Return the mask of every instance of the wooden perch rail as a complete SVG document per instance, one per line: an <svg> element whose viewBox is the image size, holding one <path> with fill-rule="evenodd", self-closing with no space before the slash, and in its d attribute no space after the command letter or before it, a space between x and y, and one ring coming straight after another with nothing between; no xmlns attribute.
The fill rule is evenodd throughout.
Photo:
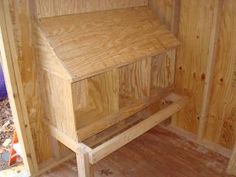
<svg viewBox="0 0 236 177"><path fill-rule="evenodd" d="M77 161L79 162L78 166L79 170L79 177L88 177L92 176L91 165L96 163L100 160L118 149L146 132L168 118L172 115L178 112L187 102L188 98L171 93L163 100L170 104L164 108L141 121L139 115L135 115L130 119L138 119L139 122L133 125L126 130L117 133L115 127L111 127L109 131L104 130L105 134L109 133L109 135L105 135L111 138L103 142L97 142L98 145L90 144L91 140L95 139L92 136L83 142L78 142L73 140L69 137L56 130L53 126L49 126L50 131L52 136L68 147L77 154ZM123 124L123 129L126 129L127 124ZM99 139L99 134L95 136L96 139ZM48 125L48 122L45 121L45 124ZM141 114L142 118L145 115ZM100 134L103 134L102 131Z"/></svg>
<svg viewBox="0 0 236 177"><path fill-rule="evenodd" d="M149 130L161 122L165 120L177 112L186 104L187 98L176 95L172 93L165 99L168 101L174 102L172 104L152 115L146 119L142 121L136 125L132 126L132 127L116 136L100 145L96 147L89 152L90 161L91 165L97 162L111 153L128 143Z"/></svg>

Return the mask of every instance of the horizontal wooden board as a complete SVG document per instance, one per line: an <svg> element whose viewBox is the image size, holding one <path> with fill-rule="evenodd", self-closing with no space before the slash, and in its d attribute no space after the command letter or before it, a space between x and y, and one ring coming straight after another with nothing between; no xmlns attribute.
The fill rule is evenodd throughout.
<svg viewBox="0 0 236 177"><path fill-rule="evenodd" d="M38 17L47 17L63 15L73 14L86 12L97 11L113 9L124 8L139 6L145 6L148 4L148 0L69 0L71 1L65 0L35 0L36 4Z"/></svg>

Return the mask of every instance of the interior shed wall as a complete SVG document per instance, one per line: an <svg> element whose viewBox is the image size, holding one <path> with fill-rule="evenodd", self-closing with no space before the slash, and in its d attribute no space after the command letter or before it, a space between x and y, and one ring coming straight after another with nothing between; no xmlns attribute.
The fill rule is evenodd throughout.
<svg viewBox="0 0 236 177"><path fill-rule="evenodd" d="M185 130L198 136L199 140L206 140L218 145L225 147L232 150L235 142L236 128L235 119L236 121L236 105L235 98L236 88L235 84L236 74L236 52L235 45L236 37L235 14L236 2L233 0L211 0L207 1L203 0L196 1L188 0L150 0L149 5L170 29L174 19L171 14L176 10L176 6L179 6L179 19L177 27L177 37L182 42L177 52L176 73L176 87L178 91L186 93L191 97L190 102L186 108L179 112L173 122L174 126Z"/></svg>
<svg viewBox="0 0 236 177"><path fill-rule="evenodd" d="M223 7L222 12L222 18L220 23L220 27L219 40L217 44L216 64L215 66L213 82L213 88L211 94L207 126L206 127L205 138L216 143L218 143L226 147L231 149L234 145L236 137L236 17L236 1L232 0L226 0Z"/></svg>
<svg viewBox="0 0 236 177"><path fill-rule="evenodd" d="M235 47L236 35L236 27L235 14L236 2L233 0L211 0L207 1L203 0L194 1L190 0L150 0L149 4L153 9L161 18L173 32L178 32L177 35L182 44L177 52L176 75L176 86L180 92L188 93L191 98L189 105L177 115L173 122L173 125L180 128L198 135L202 138L223 146L232 150L235 141L236 127L235 121L236 115L236 104L235 100L236 82L236 51ZM36 59L33 47L33 42L34 38L32 32L33 25L31 20L33 14L30 9L35 12L34 4L29 4L30 0L24 0L18 1L10 0L12 22L14 26L15 38L18 51L18 61L20 66L27 108L29 116L38 165L52 158L52 154L48 137L41 122L43 115L38 88L37 75ZM205 90L210 88L211 82L213 85L209 92L209 109L206 117L202 117L203 105L207 100L204 96ZM214 64L214 69L212 73L212 78L209 72L209 61ZM55 14L51 8L49 12L44 14ZM60 146L62 151L66 151L64 146ZM148 2L139 0L140 4ZM37 3L42 3L42 0L36 0ZM49 3L55 1L44 1ZM48 16L42 14L38 16ZM219 27L219 32L216 31Z"/></svg>

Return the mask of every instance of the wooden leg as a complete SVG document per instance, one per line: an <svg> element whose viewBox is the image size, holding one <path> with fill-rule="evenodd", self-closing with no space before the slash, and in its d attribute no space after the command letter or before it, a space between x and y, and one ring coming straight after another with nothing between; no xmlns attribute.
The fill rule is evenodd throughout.
<svg viewBox="0 0 236 177"><path fill-rule="evenodd" d="M76 153L77 162L78 174L79 177L94 177L92 166L89 162L89 158L88 154L84 149L80 149L78 153Z"/></svg>

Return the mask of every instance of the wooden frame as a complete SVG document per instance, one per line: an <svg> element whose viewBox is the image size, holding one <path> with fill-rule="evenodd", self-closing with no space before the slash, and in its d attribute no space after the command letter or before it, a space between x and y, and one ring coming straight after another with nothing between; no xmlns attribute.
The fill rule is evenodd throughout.
<svg viewBox="0 0 236 177"><path fill-rule="evenodd" d="M166 102L173 102L165 108L155 113L146 119L142 121L128 129L122 132L94 148L90 147L83 142L79 143L61 132L56 128L52 126L49 126L49 129L52 136L76 153L78 169L78 173L79 177L93 177L92 165L96 163L113 152L117 150L128 143L146 132L161 122L165 120L180 110L186 103L188 99L185 97L177 95L178 94L170 93L165 99ZM49 125L47 121L45 121L45 125Z"/></svg>
<svg viewBox="0 0 236 177"><path fill-rule="evenodd" d="M14 122L20 145L22 149L23 155L23 159L24 165L29 174L30 175L34 173L38 170L38 167L32 137L29 123L28 114L26 108L23 91L22 83L20 75L17 56L16 45L14 39L14 34L11 22L10 15L9 5L7 1L1 0L0 3L0 45L0 49L2 57L2 63L8 94L9 99L14 119Z"/></svg>

